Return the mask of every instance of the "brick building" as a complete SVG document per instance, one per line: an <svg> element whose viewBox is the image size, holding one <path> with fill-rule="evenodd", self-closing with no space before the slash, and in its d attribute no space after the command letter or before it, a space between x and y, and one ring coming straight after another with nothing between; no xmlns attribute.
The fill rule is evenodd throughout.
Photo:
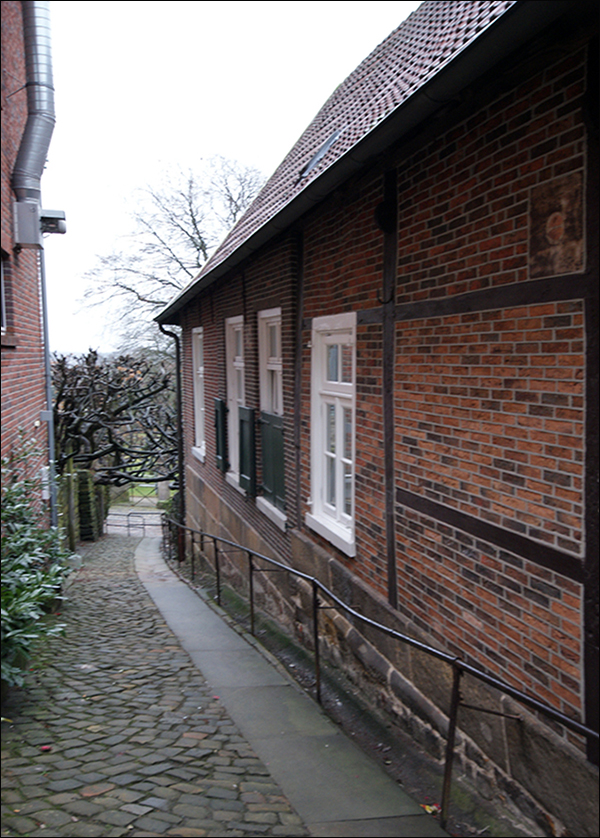
<svg viewBox="0 0 600 838"><path fill-rule="evenodd" d="M41 209L40 182L54 123L52 72L50 51L48 3L25 3L2 0L2 95L1 231L2 301L1 367L2 387L2 457L8 456L18 444L21 433L26 441L34 439L37 455L30 462L31 476L39 476L41 470L49 468L49 451L48 422L51 415L46 375L46 348L41 271L42 230L44 222L55 224L57 219L45 218Z"/></svg>
<svg viewBox="0 0 600 838"><path fill-rule="evenodd" d="M187 525L216 533L313 574L363 614L456 655L597 730L598 574L597 508L598 76L597 6L591 2L425 2L340 85L199 275L156 319L182 327ZM574 834L597 834L597 813L589 800L597 794L596 747L528 715L518 728L505 718L461 711L460 725L480 762L468 770L523 793ZM426 744L435 740L435 709L447 710L448 678L416 651L396 651L373 636L352 646L356 631L332 623L331 653L373 699ZM505 698L464 688L491 709L506 711ZM281 612L300 636L303 617L291 599Z"/></svg>

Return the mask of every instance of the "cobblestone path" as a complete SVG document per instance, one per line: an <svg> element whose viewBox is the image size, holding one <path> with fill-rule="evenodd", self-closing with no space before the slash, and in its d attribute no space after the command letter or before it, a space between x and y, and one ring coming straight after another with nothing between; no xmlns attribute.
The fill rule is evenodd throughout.
<svg viewBox="0 0 600 838"><path fill-rule="evenodd" d="M108 536L86 549L82 568L73 576L59 619L67 625L66 636L48 641L36 668L27 674L26 689L11 691L1 713L10 720L2 722L2 836L194 836L307 835L303 824L228 715L167 626L135 574L133 556L140 539Z"/></svg>

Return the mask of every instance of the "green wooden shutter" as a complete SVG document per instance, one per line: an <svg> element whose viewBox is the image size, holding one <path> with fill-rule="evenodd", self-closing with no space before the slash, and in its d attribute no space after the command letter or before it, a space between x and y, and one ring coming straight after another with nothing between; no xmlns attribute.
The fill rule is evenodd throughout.
<svg viewBox="0 0 600 838"><path fill-rule="evenodd" d="M255 409L239 406L239 413L240 469L239 479L240 487L252 496L256 496L256 469L255 446Z"/></svg>
<svg viewBox="0 0 600 838"><path fill-rule="evenodd" d="M262 486L264 497L274 506L284 512L285 506L285 471L283 429L283 417L262 412L261 417L262 469Z"/></svg>
<svg viewBox="0 0 600 838"><path fill-rule="evenodd" d="M227 406L225 400L214 398L215 418L216 442L216 464L218 469L225 473L229 469L229 465L227 451Z"/></svg>

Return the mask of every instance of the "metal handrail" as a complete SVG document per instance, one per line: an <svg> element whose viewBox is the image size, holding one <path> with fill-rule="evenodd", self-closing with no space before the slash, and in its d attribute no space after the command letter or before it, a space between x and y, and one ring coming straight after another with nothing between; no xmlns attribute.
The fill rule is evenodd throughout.
<svg viewBox="0 0 600 838"><path fill-rule="evenodd" d="M321 704L321 686L318 624L319 592L334 602L337 607L354 618L410 646L433 656L451 666L453 673L440 818L441 827L445 828L448 812L458 710L461 704L460 681L463 674L468 674L499 690L525 705L551 718L570 730L585 737L589 743L600 738L598 732L572 719L552 707L453 655L434 648L416 639L381 624L357 612L325 587L319 580L312 576L225 538L186 526L163 515L163 532L170 536L172 527L176 527L178 532L177 547L177 557L179 564L183 560L185 532L190 532L192 541L191 560L191 573L194 580L194 554L195 536L200 536L200 549L204 554L204 543L207 538L213 545L217 591L217 603L221 606L221 579L219 543L246 554L248 558L249 572L249 590L251 633L254 637L254 592L253 577L256 572L269 572L266 568L256 567L254 559L264 560L278 570L283 570L310 583L312 591L312 611L316 694L317 702ZM468 705L470 709L491 712L484 709Z"/></svg>

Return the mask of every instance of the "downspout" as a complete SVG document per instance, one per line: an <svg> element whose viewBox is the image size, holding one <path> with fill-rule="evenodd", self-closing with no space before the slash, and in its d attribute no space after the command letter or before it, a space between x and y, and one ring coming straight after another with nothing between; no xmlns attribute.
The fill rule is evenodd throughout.
<svg viewBox="0 0 600 838"><path fill-rule="evenodd" d="M166 335L173 338L175 342L176 358L176 398L177 420L178 453L179 513L179 523L185 525L186 512L185 505L184 459L183 444L182 394L181 379L181 359L180 340L179 335L164 328L162 324L158 324L161 332Z"/></svg>
<svg viewBox="0 0 600 838"><path fill-rule="evenodd" d="M27 120L13 171L12 186L17 197L15 209L15 247L34 247L40 250L40 275L46 402L46 409L40 417L47 422L48 432L50 498L50 518L52 527L58 526L57 493L55 475L55 454L50 355L48 335L48 323L45 269L42 234L41 190L40 183L55 123L54 94L50 38L49 2L28 2L24 0L22 4L28 114Z"/></svg>

